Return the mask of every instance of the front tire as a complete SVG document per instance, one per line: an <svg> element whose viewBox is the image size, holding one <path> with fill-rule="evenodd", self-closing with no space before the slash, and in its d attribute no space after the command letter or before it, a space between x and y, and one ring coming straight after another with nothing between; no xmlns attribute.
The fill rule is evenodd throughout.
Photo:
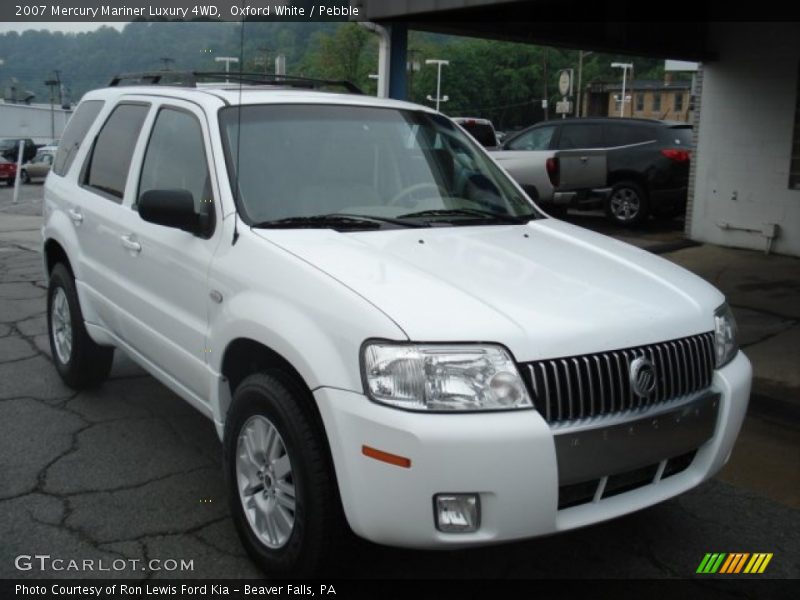
<svg viewBox="0 0 800 600"><path fill-rule="evenodd" d="M224 440L224 465L229 502L234 523L247 552L268 574L279 576L315 576L331 566L350 533L345 521L325 437L308 403L313 401L306 389L281 372L270 371L249 376L237 387L226 422Z"/></svg>
<svg viewBox="0 0 800 600"><path fill-rule="evenodd" d="M605 210L607 218L613 223L626 227L634 227L643 223L649 215L650 210L649 199L645 190L637 182L626 180L615 184L605 202Z"/></svg>
<svg viewBox="0 0 800 600"><path fill-rule="evenodd" d="M112 367L114 348L97 345L86 331L73 276L63 263L58 263L51 272L48 290L47 303L48 328L52 359L63 381L70 387L77 390L96 387L106 379Z"/></svg>
<svg viewBox="0 0 800 600"><path fill-rule="evenodd" d="M24 184L30 184L31 181L29 173L25 170L21 170L21 179Z"/></svg>

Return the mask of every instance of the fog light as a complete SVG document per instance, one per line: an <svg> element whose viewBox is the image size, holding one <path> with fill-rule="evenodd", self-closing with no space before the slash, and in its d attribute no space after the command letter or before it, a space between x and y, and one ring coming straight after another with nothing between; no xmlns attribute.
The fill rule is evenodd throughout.
<svg viewBox="0 0 800 600"><path fill-rule="evenodd" d="M434 498L434 508L436 527L439 531L447 533L467 533L477 531L480 525L480 503L478 494L437 494Z"/></svg>

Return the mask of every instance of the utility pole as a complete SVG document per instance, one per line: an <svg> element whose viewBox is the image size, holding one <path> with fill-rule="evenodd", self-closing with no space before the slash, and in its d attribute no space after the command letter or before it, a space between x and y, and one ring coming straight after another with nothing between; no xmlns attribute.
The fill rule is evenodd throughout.
<svg viewBox="0 0 800 600"><path fill-rule="evenodd" d="M60 79L60 70L54 70L55 78L58 84L59 106L63 107L63 86Z"/></svg>
<svg viewBox="0 0 800 600"><path fill-rule="evenodd" d="M55 87L59 86L60 82L55 79L49 79L44 82L49 88L50 92L50 105L51 127L51 137L54 141L55 137L54 109L55 93Z"/></svg>
<svg viewBox="0 0 800 600"><path fill-rule="evenodd" d="M162 57L159 59L163 64L162 71L167 71L171 70L169 66L172 63L174 63L174 59L170 57Z"/></svg>
<svg viewBox="0 0 800 600"><path fill-rule="evenodd" d="M258 47L257 50L264 53L264 74L266 75L268 74L269 58L269 47L265 45Z"/></svg>
<svg viewBox="0 0 800 600"><path fill-rule="evenodd" d="M546 46L543 50L543 97L544 119L547 120L549 119L549 97L548 86L547 63L547 50Z"/></svg>
<svg viewBox="0 0 800 600"><path fill-rule="evenodd" d="M583 59L593 54L593 51L585 52L581 50L579 52L579 57L577 81L577 90L575 112L575 117L581 117L582 101L583 92L582 85L582 75Z"/></svg>

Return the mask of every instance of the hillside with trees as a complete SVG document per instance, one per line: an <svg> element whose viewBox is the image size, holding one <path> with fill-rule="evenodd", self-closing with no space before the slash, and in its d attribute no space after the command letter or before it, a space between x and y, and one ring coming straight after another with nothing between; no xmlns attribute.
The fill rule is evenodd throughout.
<svg viewBox="0 0 800 600"><path fill-rule="evenodd" d="M376 82L368 76L377 70L377 42L373 35L355 23L309 22L249 22L245 24L221 22L132 22L120 30L108 27L78 34L32 30L0 34L0 87L8 100L14 87L18 100L27 89L35 95L35 102L49 102L50 92L44 81L56 78L63 83L64 102L77 102L85 91L105 85L114 74L161 69L186 70L222 70L222 66L213 59L219 56L244 57L243 70L273 73L275 56L285 54L288 74L352 80L369 93L375 93ZM544 118L540 100L547 97L553 107L557 98L557 78L559 69L578 67L578 51L557 48L411 32L409 38L409 95L412 100L426 105L426 95L436 93L436 68L424 65L427 58L450 60L442 75L442 92L450 97L441 110L453 116L489 117L502 129L524 126ZM662 60L593 53L583 60L583 83L595 80L617 81L620 73L609 65L616 60L634 61L636 78L662 78Z"/></svg>

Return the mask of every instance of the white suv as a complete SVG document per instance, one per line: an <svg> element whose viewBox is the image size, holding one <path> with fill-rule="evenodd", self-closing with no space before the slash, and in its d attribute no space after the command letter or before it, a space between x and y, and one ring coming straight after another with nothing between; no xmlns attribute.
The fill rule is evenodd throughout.
<svg viewBox="0 0 800 600"><path fill-rule="evenodd" d="M213 421L224 445L224 461L232 518L249 553L270 573L309 574L329 564L349 530L378 543L415 548L457 548L562 532L629 513L684 492L713 475L727 461L746 412L752 367L736 346L734 321L721 293L701 279L654 255L544 215L480 146L449 119L425 107L350 93L331 93L288 78L273 85L193 85L189 77L180 85L116 85L86 94L68 125L46 185L43 229L50 335L55 367L74 389L99 384L109 372L114 348L119 348Z"/></svg>

